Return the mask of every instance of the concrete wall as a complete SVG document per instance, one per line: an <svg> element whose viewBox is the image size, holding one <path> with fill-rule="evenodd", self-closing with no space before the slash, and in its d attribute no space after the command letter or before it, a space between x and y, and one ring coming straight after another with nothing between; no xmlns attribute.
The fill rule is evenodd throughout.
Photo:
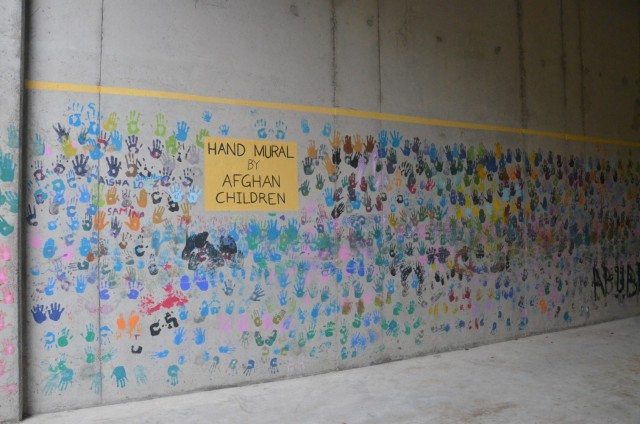
<svg viewBox="0 0 640 424"><path fill-rule="evenodd" d="M518 337L640 313L638 238L640 158L638 154L640 10L636 2L453 2L409 1L91 1L30 1L29 10L26 134L29 146L25 167L26 262L24 343L27 415L330 371ZM288 140L298 143L300 208L293 212L209 212L204 207L205 140L206 135L246 139ZM485 124L481 126L421 120L417 117ZM599 142L577 141L575 135L600 138ZM517 128L555 132L547 137Z"/></svg>
<svg viewBox="0 0 640 424"><path fill-rule="evenodd" d="M21 290L19 289L20 249L19 237L22 226L19 219L21 186L20 182L22 169L20 165L23 154L20 137L21 130L23 57L23 6L22 1L14 0L0 3L0 55L3 59L0 63L0 91L2 98L0 102L0 400L0 422L17 419L20 415L20 393L23 386L20 382L21 361L20 354L20 312L19 307Z"/></svg>

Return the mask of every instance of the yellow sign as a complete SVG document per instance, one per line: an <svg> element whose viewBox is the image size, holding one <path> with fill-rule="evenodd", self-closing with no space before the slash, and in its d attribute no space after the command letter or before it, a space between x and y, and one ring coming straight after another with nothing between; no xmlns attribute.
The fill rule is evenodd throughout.
<svg viewBox="0 0 640 424"><path fill-rule="evenodd" d="M211 211L292 211L298 209L298 175L297 144L293 142L271 141L261 141L220 137L206 137L204 149L205 161L205 209Z"/></svg>

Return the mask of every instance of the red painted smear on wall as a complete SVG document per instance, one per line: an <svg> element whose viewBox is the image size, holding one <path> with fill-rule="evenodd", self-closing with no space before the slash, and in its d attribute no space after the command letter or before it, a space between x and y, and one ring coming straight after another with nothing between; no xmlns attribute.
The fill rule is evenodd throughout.
<svg viewBox="0 0 640 424"><path fill-rule="evenodd" d="M172 284L168 284L164 289L166 293L165 299L158 303L155 302L152 294L141 298L140 305L140 310L143 314L149 315L163 308L168 309L185 305L188 301L187 297L181 292L174 291Z"/></svg>

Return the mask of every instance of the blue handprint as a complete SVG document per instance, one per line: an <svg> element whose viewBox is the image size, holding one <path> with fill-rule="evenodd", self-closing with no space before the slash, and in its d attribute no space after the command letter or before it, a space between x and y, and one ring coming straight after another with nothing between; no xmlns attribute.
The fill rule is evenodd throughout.
<svg viewBox="0 0 640 424"><path fill-rule="evenodd" d="M379 322L380 324L381 318L380 312L379 310L375 310L373 313L373 321L376 326Z"/></svg>
<svg viewBox="0 0 640 424"><path fill-rule="evenodd" d="M315 322L317 319L319 315L320 307L320 303L316 303L313 308L311 314L312 320Z"/></svg>
<svg viewBox="0 0 640 424"><path fill-rule="evenodd" d="M144 289L141 282L137 281L129 281L128 285L129 289L128 295L127 296L129 299L136 300L138 297L141 291Z"/></svg>
<svg viewBox="0 0 640 424"><path fill-rule="evenodd" d="M121 151L122 147L123 138L122 134L118 131L115 131L111 133L111 147L112 147L114 151Z"/></svg>
<svg viewBox="0 0 640 424"><path fill-rule="evenodd" d="M182 305L179 309L179 316L180 320L184 321L187 320L188 316L188 311L186 307L186 305Z"/></svg>
<svg viewBox="0 0 640 424"><path fill-rule="evenodd" d="M179 368L177 365L172 365L168 367L167 373L169 377L168 381L172 386L176 386L179 382L178 378Z"/></svg>
<svg viewBox="0 0 640 424"><path fill-rule="evenodd" d="M245 372L243 372L245 376L250 376L252 373L255 367L255 361L253 360L248 360L248 361L247 365L243 365L244 371Z"/></svg>
<svg viewBox="0 0 640 424"><path fill-rule="evenodd" d="M174 333L174 344L179 345L183 343L186 331L184 327L179 327L181 328L176 329Z"/></svg>
<svg viewBox="0 0 640 424"><path fill-rule="evenodd" d="M323 136L328 137L330 136L332 127L331 123L327 122L326 122L323 127L323 128L322 132Z"/></svg>
<svg viewBox="0 0 640 424"><path fill-rule="evenodd" d="M44 305L36 304L38 305L33 306L31 310L32 315L36 323L40 324L40 323L44 322L47 318L45 314L45 309Z"/></svg>
<svg viewBox="0 0 640 424"><path fill-rule="evenodd" d="M278 297L280 305L280 306L284 306L287 304L287 300L288 294L287 290L283 289L280 293Z"/></svg>
<svg viewBox="0 0 640 424"><path fill-rule="evenodd" d="M389 294L393 295L395 292L395 285L394 280L390 280L387 284L387 289Z"/></svg>
<svg viewBox="0 0 640 424"><path fill-rule="evenodd" d="M299 279L294 286L295 293L296 297L300 298L304 297L305 291L305 282L303 279Z"/></svg>
<svg viewBox="0 0 640 424"><path fill-rule="evenodd" d="M396 148L397 147L398 147L402 139L402 134L401 136L400 132L393 130L390 135L392 140L392 147Z"/></svg>
<svg viewBox="0 0 640 424"><path fill-rule="evenodd" d="M223 124L219 126L218 130L218 134L222 136L227 136L229 133L230 129L229 125L225 124Z"/></svg>
<svg viewBox="0 0 640 424"><path fill-rule="evenodd" d="M83 184L83 185L79 187L80 196L79 201L85 203L89 202L91 199L91 195L89 190L87 186Z"/></svg>
<svg viewBox="0 0 640 424"><path fill-rule="evenodd" d="M84 106L77 102L74 102L71 108L68 109L72 112L69 116L68 122L70 126L77 127L82 125L81 113L82 114L84 110Z"/></svg>
<svg viewBox="0 0 640 424"><path fill-rule="evenodd" d="M308 119L304 118L301 121L301 127L302 131L304 134L308 134L310 131L310 129Z"/></svg>
<svg viewBox="0 0 640 424"><path fill-rule="evenodd" d="M177 128L178 132L176 134L175 130L173 133L177 141L184 142L185 142L190 128L187 123L188 122L182 121L181 121L177 123Z"/></svg>
<svg viewBox="0 0 640 424"><path fill-rule="evenodd" d="M43 247L43 256L45 259L49 259L53 257L54 256L57 249L54 242L53 238L49 238L45 243Z"/></svg>
<svg viewBox="0 0 640 424"><path fill-rule="evenodd" d="M207 280L207 276L206 271L202 270L204 269L198 269L200 270L196 270L194 277L194 281L197 287L202 291L207 291L209 288L209 281Z"/></svg>
<svg viewBox="0 0 640 424"><path fill-rule="evenodd" d="M169 351L168 349L164 349L166 350L153 352L151 354L151 358L155 360L164 358L168 356L169 355Z"/></svg>
<svg viewBox="0 0 640 424"><path fill-rule="evenodd" d="M50 305L50 307L48 311L48 317L53 321L57 321L60 319L62 312L66 309L61 307L62 306L58 303L55 302Z"/></svg>
<svg viewBox="0 0 640 424"><path fill-rule="evenodd" d="M74 372L73 370L66 367L60 371L60 381L58 387L61 391L66 390L72 383Z"/></svg>
<svg viewBox="0 0 640 424"><path fill-rule="evenodd" d="M83 237L80 243L80 247L78 248L78 252L84 257L86 257L91 251L91 244L89 239L85 237Z"/></svg>
<svg viewBox="0 0 640 424"><path fill-rule="evenodd" d="M257 134L258 138L263 139L267 137L266 127L267 123L264 119L258 119L254 125L254 126L257 130Z"/></svg>
<svg viewBox="0 0 640 424"><path fill-rule="evenodd" d="M356 192L356 197L355 199L351 201L352 208L355 210L359 210L361 206L361 197L359 191L357 194Z"/></svg>
<svg viewBox="0 0 640 424"><path fill-rule="evenodd" d="M209 316L209 303L208 305L207 301L203 301L201 305L200 312L201 317L205 318L208 314Z"/></svg>
<svg viewBox="0 0 640 424"><path fill-rule="evenodd" d="M98 290L99 288L99 295L100 299L104 300L108 300L110 298L110 294L109 292L110 286L109 281L103 280L100 284Z"/></svg>
<svg viewBox="0 0 640 424"><path fill-rule="evenodd" d="M409 156L409 155L411 152L411 148L410 141L407 139L406 139L403 147L401 150L404 156Z"/></svg>
<svg viewBox="0 0 640 424"><path fill-rule="evenodd" d="M88 140L90 147L89 153L92 160L97 160L101 159L104 153L102 151L97 143L98 142L94 139L92 138Z"/></svg>
<svg viewBox="0 0 640 424"><path fill-rule="evenodd" d="M219 352L225 354L231 354L237 350L233 347L223 345L218 348L218 350Z"/></svg>
<svg viewBox="0 0 640 424"><path fill-rule="evenodd" d="M44 346L47 351L49 350L56 345L55 341L56 337L54 333L49 331L49 332L45 333L45 334L41 340L42 341L44 342Z"/></svg>
<svg viewBox="0 0 640 424"><path fill-rule="evenodd" d="M205 330L201 328L196 328L194 331L194 341L196 345L200 345L204 343L205 341Z"/></svg>
<svg viewBox="0 0 640 424"><path fill-rule="evenodd" d="M84 293L86 289L86 283L85 278L83 274L81 274L77 277L76 284L76 291L79 295L80 294Z"/></svg>
<svg viewBox="0 0 640 424"><path fill-rule="evenodd" d="M204 122L211 122L212 117L212 113L209 111L204 111L202 115L202 118Z"/></svg>
<svg viewBox="0 0 640 424"><path fill-rule="evenodd" d="M302 325L305 321L307 316L307 311L302 309L299 306L297 313L298 311L298 317Z"/></svg>
<svg viewBox="0 0 640 424"><path fill-rule="evenodd" d="M210 305L211 315L215 315L219 313L221 308L220 303L220 301L214 297L210 303Z"/></svg>
<svg viewBox="0 0 640 424"><path fill-rule="evenodd" d="M181 200L182 202L183 194L182 189L180 185L181 184L175 183L177 184L172 185L168 190L172 200L178 204Z"/></svg>
<svg viewBox="0 0 640 424"><path fill-rule="evenodd" d="M190 289L191 285L189 277L187 275L183 275L180 280L180 287L182 291L187 291Z"/></svg>
<svg viewBox="0 0 640 424"><path fill-rule="evenodd" d="M270 220L267 225L267 237L270 241L274 241L278 238L280 234L280 230L277 226L277 220Z"/></svg>
<svg viewBox="0 0 640 424"><path fill-rule="evenodd" d="M54 293L54 288L57 280L54 278L49 276L48 283L45 287L45 289L44 291L46 296L52 296Z"/></svg>
<svg viewBox="0 0 640 424"><path fill-rule="evenodd" d="M371 324L371 322L372 314L369 312L363 316L362 322L365 327L369 327Z"/></svg>
<svg viewBox="0 0 640 424"><path fill-rule="evenodd" d="M196 185L191 185L188 189L188 202L191 204L195 204L198 200L202 192L202 190Z"/></svg>
<svg viewBox="0 0 640 424"><path fill-rule="evenodd" d="M327 207L332 208L335 203L335 201L332 188L327 188L325 189L324 190L324 200L327 205Z"/></svg>
<svg viewBox="0 0 640 424"><path fill-rule="evenodd" d="M275 138L278 140L283 140L286 136L287 127L283 121L279 120L276 123L276 129Z"/></svg>
<svg viewBox="0 0 640 424"><path fill-rule="evenodd" d="M124 366L119 366L115 367L112 373L112 378L115 378L116 382L116 386L119 388L124 388L126 385L128 380Z"/></svg>

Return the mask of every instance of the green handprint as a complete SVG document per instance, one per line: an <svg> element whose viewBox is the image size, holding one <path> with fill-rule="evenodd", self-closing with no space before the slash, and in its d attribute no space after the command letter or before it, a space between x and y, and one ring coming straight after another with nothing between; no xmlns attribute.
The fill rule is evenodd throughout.
<svg viewBox="0 0 640 424"><path fill-rule="evenodd" d="M172 135L166 140L165 145L167 152L171 155L175 155L178 151L177 141L176 136Z"/></svg>
<svg viewBox="0 0 640 424"><path fill-rule="evenodd" d="M129 116L127 122L127 129L129 133L130 134L134 135L140 133L139 122L141 115L139 112L134 111L130 111Z"/></svg>
<svg viewBox="0 0 640 424"><path fill-rule="evenodd" d="M168 121L163 114L156 114L156 124L154 132L155 136L159 137L163 137L166 133Z"/></svg>
<svg viewBox="0 0 640 424"><path fill-rule="evenodd" d="M422 317L418 317L414 322L413 324L413 328L416 329L420 327L422 322Z"/></svg>
<svg viewBox="0 0 640 424"><path fill-rule="evenodd" d="M352 326L355 328L359 328L361 325L361 318L360 314L356 313L354 316L354 321L353 319Z"/></svg>
<svg viewBox="0 0 640 424"><path fill-rule="evenodd" d="M407 322L405 322L405 329L404 333L407 335L410 335L411 331L411 327L409 323Z"/></svg>
<svg viewBox="0 0 640 424"><path fill-rule="evenodd" d="M310 189L309 182L305 180L301 185L299 189L299 190L304 197L308 196Z"/></svg>
<svg viewBox="0 0 640 424"><path fill-rule="evenodd" d="M111 112L109 115L108 119L104 125L103 127L106 131L110 132L114 131L117 127L117 122L118 118L116 112Z"/></svg>
<svg viewBox="0 0 640 424"><path fill-rule="evenodd" d="M84 334L84 339L89 343L93 342L96 338L96 336L95 327L91 324L87 324L86 328L87 330L87 334Z"/></svg>
<svg viewBox="0 0 640 424"><path fill-rule="evenodd" d="M196 145L201 148L204 148L204 138L210 135L207 129L201 129L197 136L196 137Z"/></svg>

